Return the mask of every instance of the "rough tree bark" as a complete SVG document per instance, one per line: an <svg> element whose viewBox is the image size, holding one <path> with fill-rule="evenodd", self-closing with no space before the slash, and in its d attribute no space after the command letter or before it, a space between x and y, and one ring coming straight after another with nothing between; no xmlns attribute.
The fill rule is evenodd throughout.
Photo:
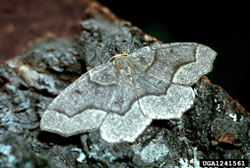
<svg viewBox="0 0 250 168"><path fill-rule="evenodd" d="M133 46L131 51L146 46L162 42L144 33L138 28L116 17L111 11L94 1L85 1L85 7L81 17L83 18L81 35L69 38L48 38L35 42L21 55L7 62L0 66L0 167L56 167L60 168L79 167L189 167L196 167L199 159L203 158L218 159L250 159L250 133L249 129L250 115L238 102L233 99L220 87L211 83L204 75L193 87L196 93L195 107L185 113L181 121L170 120L154 121L138 139L135 143L109 144L101 139L98 131L80 136L65 138L51 133L43 132L39 129L39 124L42 114L53 99L66 87L89 69L106 62L111 57ZM85 159L81 160L79 154L85 155ZM62 37L59 33L54 35Z"/></svg>

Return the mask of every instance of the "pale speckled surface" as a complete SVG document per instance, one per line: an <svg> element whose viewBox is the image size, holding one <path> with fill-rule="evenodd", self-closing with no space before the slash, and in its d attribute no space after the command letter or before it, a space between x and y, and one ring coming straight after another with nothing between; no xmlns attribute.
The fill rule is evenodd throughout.
<svg viewBox="0 0 250 168"><path fill-rule="evenodd" d="M121 56L117 57L112 61L92 69L83 75L63 91L50 105L47 110L43 115L41 122L41 129L59 134L64 136L68 136L91 131L88 124L92 124L91 128L101 128L101 132L102 138L109 142L120 142L124 141L133 142L143 131L150 123L152 119L171 119L173 118L180 119L183 113L192 107L194 100L194 93L191 87L201 76L212 70L212 64L215 58L216 53L208 47L194 43L171 43L142 48L126 56ZM90 108L93 113L99 113L106 114L107 118L95 119L93 114L87 113ZM75 120L82 121L78 124L74 124ZM52 121L47 119L53 117ZM61 126L59 130L58 124Z"/></svg>
<svg viewBox="0 0 250 168"><path fill-rule="evenodd" d="M188 86L185 86L174 84L173 83L167 91L167 94L162 96L146 96L140 99L139 99L142 110L146 116L152 119L177 119L181 118L182 114L193 106L195 96L192 88Z"/></svg>
<svg viewBox="0 0 250 168"><path fill-rule="evenodd" d="M144 130L147 126L151 123L152 119L145 117L142 112L139 105L138 101L132 105L132 106L130 110L123 116L121 116L115 113L110 113L101 126L100 129L101 134L102 138L109 142L115 143L125 141L129 142L133 142Z"/></svg>
<svg viewBox="0 0 250 168"><path fill-rule="evenodd" d="M99 110L88 109L83 112L78 114L71 118L70 118L63 114L56 111L51 110L47 110L43 116L42 121L42 123L47 122L45 123L47 124L43 125L43 129L49 131L57 133L63 136L71 136L76 134L76 132L78 133L82 133L87 131L91 131L95 130L100 126L106 115L106 112Z"/></svg>

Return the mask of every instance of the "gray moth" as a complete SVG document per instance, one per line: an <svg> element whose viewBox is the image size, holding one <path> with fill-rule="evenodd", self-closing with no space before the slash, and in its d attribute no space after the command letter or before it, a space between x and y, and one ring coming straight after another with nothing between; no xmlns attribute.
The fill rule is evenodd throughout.
<svg viewBox="0 0 250 168"><path fill-rule="evenodd" d="M128 54L123 53L115 56L106 63L96 67L81 76L58 95L49 106L47 110L43 113L40 125L41 130L52 132L67 137L78 134L94 131L99 129L102 138L108 142L112 143L123 142L134 142L136 139L147 127L154 119L159 120L180 119L184 113L194 105L195 94L191 86L203 76L212 70L213 62L216 56L216 52L206 46L195 43L172 43L168 44L160 44L153 46L149 46L139 49L132 53Z"/></svg>

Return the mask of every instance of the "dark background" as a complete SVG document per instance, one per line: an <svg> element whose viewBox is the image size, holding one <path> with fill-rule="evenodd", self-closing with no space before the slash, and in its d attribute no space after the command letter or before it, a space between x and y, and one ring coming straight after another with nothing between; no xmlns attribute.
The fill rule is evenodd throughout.
<svg viewBox="0 0 250 168"><path fill-rule="evenodd" d="M212 83L219 85L222 87L248 111L250 110L250 104L249 100L250 86L248 80L249 76L250 56L250 9L249 5L239 4L235 2L231 4L221 4L208 2L203 4L199 3L195 4L188 3L184 4L179 0L177 4L167 3L171 1L160 1L156 0L152 1L118 0L98 0L110 9L119 17L126 20L131 21L133 25L137 26L152 36L157 38L165 43L172 42L196 42L207 45L216 51L218 54L214 64L214 68L212 72L207 75Z"/></svg>
<svg viewBox="0 0 250 168"><path fill-rule="evenodd" d="M180 1L155 0L151 1L121 0L99 0L102 4L106 6L119 17L126 20L131 21L133 25L137 26L152 36L157 38L165 43L172 42L198 42L209 46L217 52L218 54L214 64L214 70L208 76L212 83L219 85L222 87L248 111L250 110L250 105L249 98L250 90L248 82L249 75L250 57L250 8L248 4L242 4L238 1L229 2L221 4L210 1L196 3L189 1L184 3ZM0 0L0 65L5 60L10 58L18 54L26 48L28 43L40 38L43 39L49 31L57 37L70 37L74 36L76 32L81 32L79 23L84 10L88 6L89 0L45 0L41 1L33 0Z"/></svg>

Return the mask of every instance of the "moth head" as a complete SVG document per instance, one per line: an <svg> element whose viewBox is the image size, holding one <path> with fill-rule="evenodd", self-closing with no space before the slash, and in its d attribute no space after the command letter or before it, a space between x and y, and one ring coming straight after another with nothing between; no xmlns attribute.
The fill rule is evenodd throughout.
<svg viewBox="0 0 250 168"><path fill-rule="evenodd" d="M134 67L132 65L132 64L127 57L128 55L127 51L126 50L122 50L121 54L118 54L110 58L108 62L112 62L115 67L116 70L119 74L122 70L123 71L127 73L130 72L130 68Z"/></svg>

